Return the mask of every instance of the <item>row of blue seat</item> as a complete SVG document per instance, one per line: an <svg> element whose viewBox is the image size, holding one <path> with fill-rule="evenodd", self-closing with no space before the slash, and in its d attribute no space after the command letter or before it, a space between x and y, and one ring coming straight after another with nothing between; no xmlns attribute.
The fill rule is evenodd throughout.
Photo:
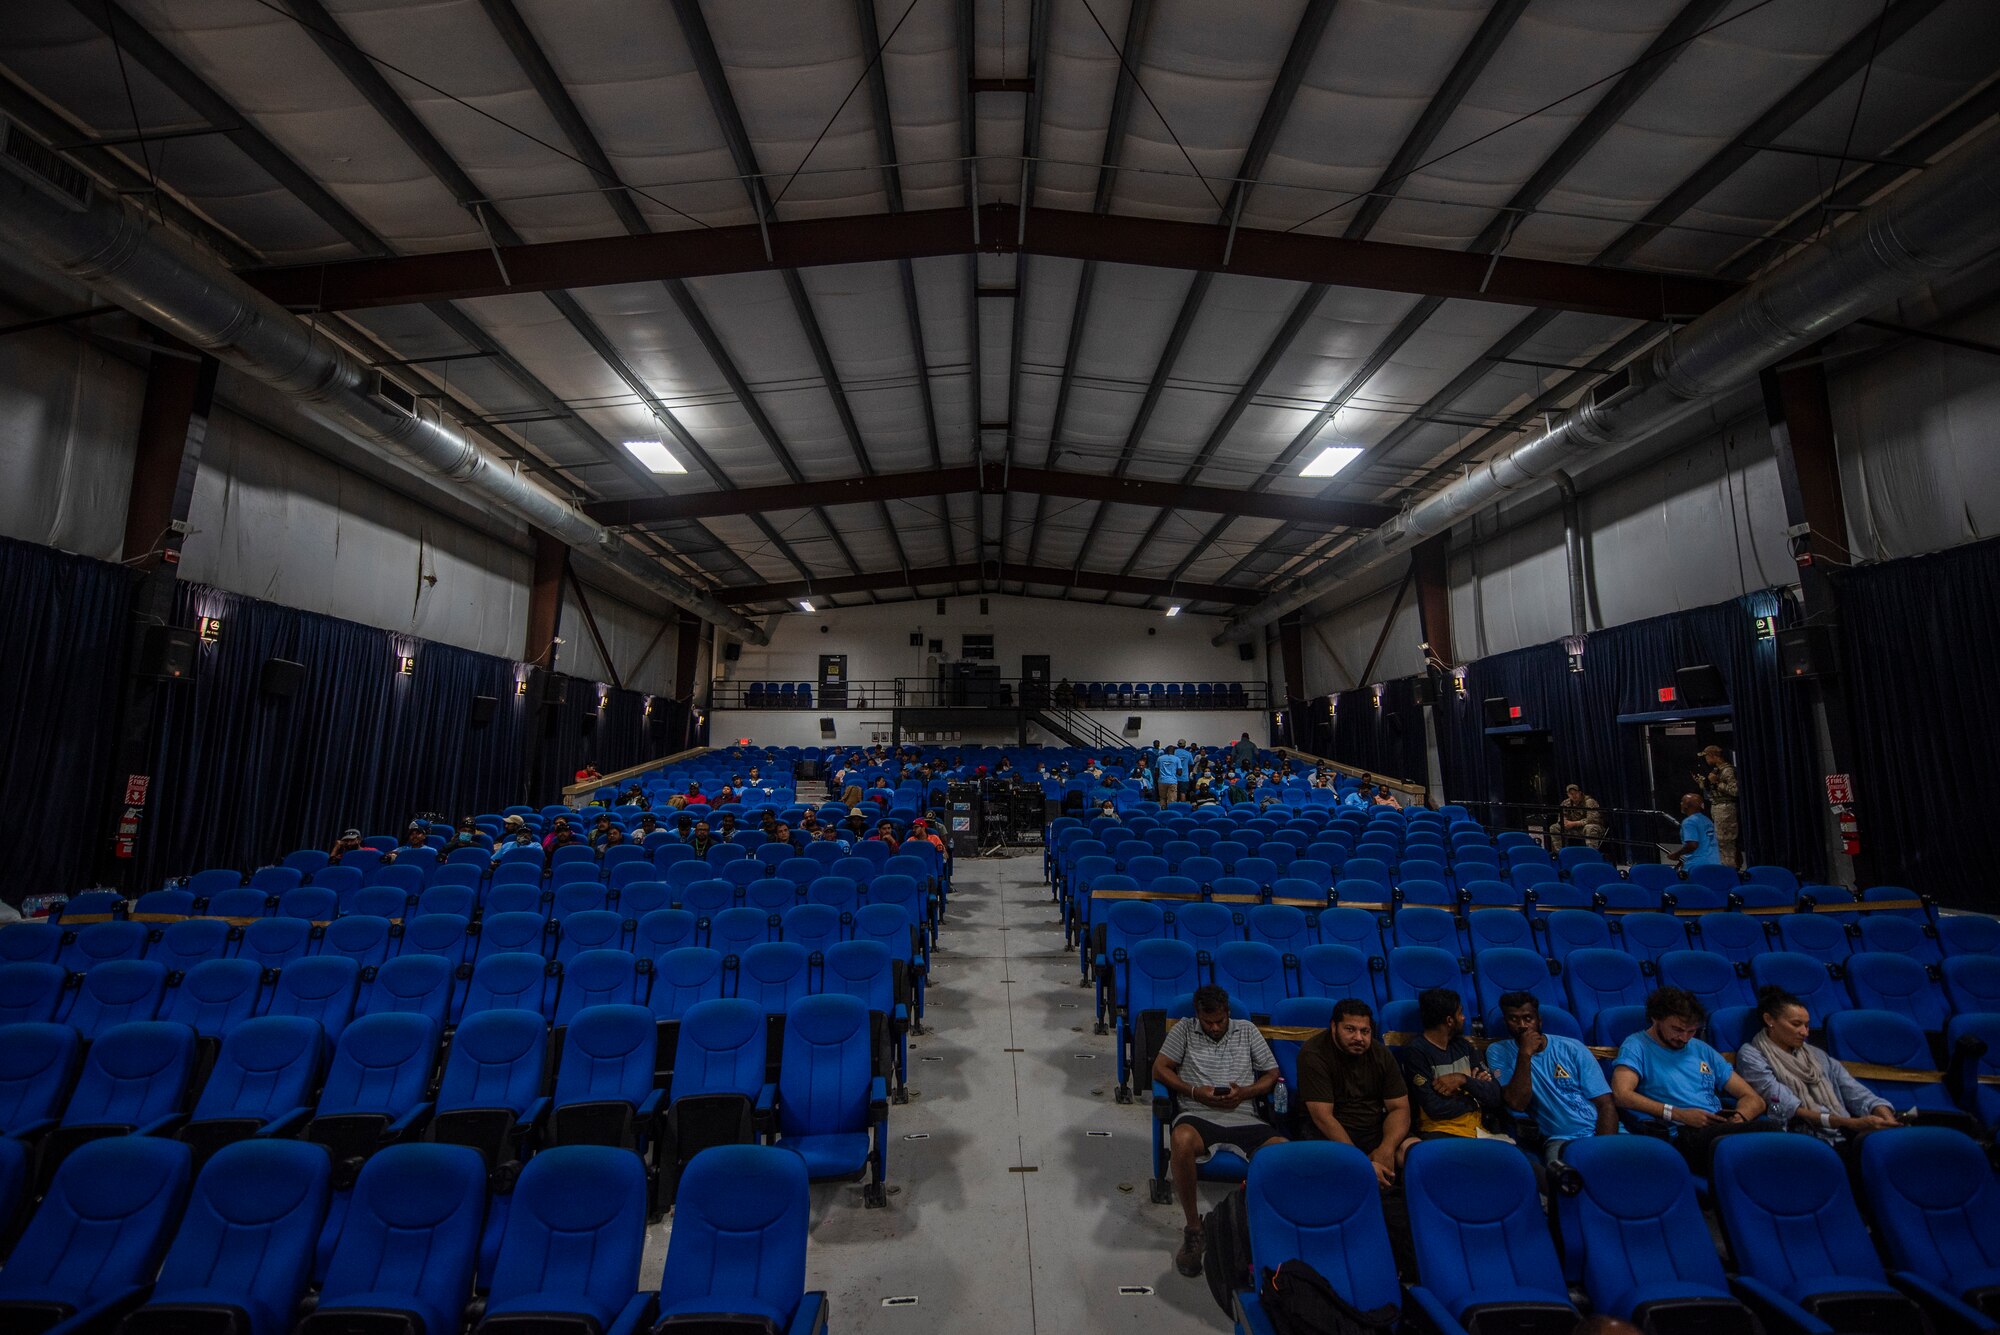
<svg viewBox="0 0 2000 1335"><path fill-rule="evenodd" d="M450 1335L476 1315L478 1332L555 1328L635 1335L659 1317L686 1322L708 1313L726 1321L750 1312L790 1335L817 1335L827 1324L825 1295L806 1291L807 1172L801 1156L751 1145L708 1149L690 1164L659 1291L639 1293L647 1211L644 1177L634 1156L606 1147L576 1146L547 1151L528 1164L510 1193L488 1205L488 1173L477 1152L462 1145L409 1145L385 1148L360 1169L301 1335L401 1324L405 1330ZM296 1141L258 1140L227 1146L198 1168L187 1146L154 1137L126 1136L85 1144L66 1159L0 1273L0 1325L54 1335L107 1328L130 1310L126 1331L230 1330L240 1335L286 1335L312 1289L316 1248L334 1208L333 1167L322 1148ZM20 1142L0 1140L0 1214L13 1215L28 1172ZM474 1284L482 1231L498 1224L497 1259L488 1284ZM477 1286L483 1305L469 1310Z"/></svg>
<svg viewBox="0 0 2000 1335"><path fill-rule="evenodd" d="M481 951L469 963L434 953L407 953L366 962L339 955L310 956L269 972L250 959L210 958L175 976L156 961L112 961L80 977L43 962L0 965L0 1030L27 1023L62 1022L90 1040L117 1024L159 1018L181 1023L208 1037L221 1037L247 1019L267 1014L306 1014L335 1035L351 1016L398 1010L425 1014L440 1026L495 1008L528 1010L560 1026L582 1008L611 1001L649 1005L662 1020L673 1019L695 1001L725 995L746 997L776 1011L803 995L829 991L853 993L890 1019L900 1036L921 1008L917 993L928 963L906 918L891 905L832 924L835 937L814 942L777 940L778 924L760 924L754 939L732 940L701 931L652 955L623 948L623 938L550 957L538 949Z"/></svg>
<svg viewBox="0 0 2000 1335"><path fill-rule="evenodd" d="M1666 1143L1643 1137L1602 1137L1571 1143L1567 1156L1578 1189L1556 1199L1565 1254L1558 1256L1527 1160L1506 1144L1465 1139L1438 1140L1414 1147L1402 1178L1418 1275L1407 1296L1420 1327L1444 1335L1464 1335L1468 1329L1567 1330L1581 1317L1569 1295L1573 1273L1597 1312L1652 1330L1750 1331L1758 1318L1788 1331L1919 1329L1935 1318L1947 1329L1991 1329L1992 1256L2000 1254L2000 1187L1975 1143L1946 1129L1917 1128L1871 1137L1862 1145L1859 1176L1876 1226L1872 1239L1837 1153L1812 1137L1740 1136L1717 1145L1713 1182L1717 1213L1737 1274L1728 1275L1712 1242L1687 1165ZM1362 1153L1346 1145L1294 1143L1263 1150L1250 1165L1245 1200L1253 1279L1304 1261L1360 1312L1404 1307L1372 1167ZM1268 1335L1274 1326L1260 1299L1261 1283L1235 1294L1238 1335ZM1884 1268L1878 1241L1896 1270Z"/></svg>

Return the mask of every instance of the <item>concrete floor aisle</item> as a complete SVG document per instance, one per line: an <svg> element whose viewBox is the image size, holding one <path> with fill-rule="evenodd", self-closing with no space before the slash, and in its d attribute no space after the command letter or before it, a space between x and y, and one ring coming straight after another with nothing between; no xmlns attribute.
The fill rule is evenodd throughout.
<svg viewBox="0 0 2000 1335"><path fill-rule="evenodd" d="M1091 1034L1093 992L1077 985L1075 954L1064 951L1036 850L1019 856L960 861L929 996L928 1033L911 1041L911 1103L890 1110L890 1203L886 1210L865 1211L858 1186L815 1186L808 1285L829 1291L834 1331L999 1335L1144 1329L1151 1335L1227 1330L1203 1280L1183 1280L1170 1264L1181 1221L1179 1209L1148 1204L1147 1108L1116 1105L1113 1041ZM671 1221L653 1231L644 1279L656 1284ZM911 1297L916 1304L884 1307L886 1299Z"/></svg>

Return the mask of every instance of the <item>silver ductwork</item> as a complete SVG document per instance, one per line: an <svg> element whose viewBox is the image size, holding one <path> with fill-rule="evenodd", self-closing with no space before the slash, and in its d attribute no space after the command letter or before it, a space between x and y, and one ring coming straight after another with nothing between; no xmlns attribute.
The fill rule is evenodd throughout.
<svg viewBox="0 0 2000 1335"><path fill-rule="evenodd" d="M1558 489L1562 502L1568 590L1572 636L1580 637L1587 633L1585 561L1579 496L1572 477L1564 470L1556 469L1548 475Z"/></svg>
<svg viewBox="0 0 2000 1335"><path fill-rule="evenodd" d="M632 549L623 540L473 441L432 403L380 383L375 373L280 306L258 293L195 245L103 195L64 198L10 161L0 175L0 239L244 374L281 390L309 415L351 440L461 485L491 509L534 526L735 636L762 645L770 637L762 628Z"/></svg>
<svg viewBox="0 0 2000 1335"><path fill-rule="evenodd" d="M1787 260L1666 340L1629 376L1608 381L1555 421L1548 431L1482 464L1331 559L1296 587L1233 616L1214 641L1218 644L1251 638L1259 629L1337 589L1342 583L1509 495L1633 444L1696 410L1703 402L1752 381L1762 370L1920 287L1991 253L2000 230L2000 128L1990 129L1845 225Z"/></svg>

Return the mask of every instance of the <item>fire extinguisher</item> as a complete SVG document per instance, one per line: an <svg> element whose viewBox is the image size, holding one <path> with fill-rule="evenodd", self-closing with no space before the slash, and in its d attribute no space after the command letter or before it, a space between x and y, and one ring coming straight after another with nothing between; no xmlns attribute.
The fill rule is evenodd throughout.
<svg viewBox="0 0 2000 1335"><path fill-rule="evenodd" d="M1849 856L1857 855L1860 851L1860 842L1857 820L1852 803L1837 803L1832 806L1836 819L1841 841L1843 853Z"/></svg>

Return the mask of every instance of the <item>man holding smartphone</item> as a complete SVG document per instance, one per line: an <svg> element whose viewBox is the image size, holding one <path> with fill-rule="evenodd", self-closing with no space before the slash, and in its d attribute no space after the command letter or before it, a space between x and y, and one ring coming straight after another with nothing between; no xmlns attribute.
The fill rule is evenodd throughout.
<svg viewBox="0 0 2000 1335"><path fill-rule="evenodd" d="M1178 1097L1182 1107L1173 1124L1170 1142L1170 1173L1185 1216L1184 1241L1175 1258L1176 1268L1188 1278L1201 1275L1203 1239L1197 1190L1197 1165L1219 1152L1235 1153L1247 1160L1257 1149L1286 1139L1254 1110L1254 1101L1268 1094L1279 1081L1278 1063L1262 1033L1250 1021L1231 1019L1227 991L1209 984L1194 992L1195 1017L1175 1022L1155 1059L1151 1077Z"/></svg>
<svg viewBox="0 0 2000 1335"><path fill-rule="evenodd" d="M1683 989L1666 987L1654 991L1645 1002L1648 1027L1629 1036L1620 1047L1611 1078L1612 1095L1619 1109L1640 1114L1639 1131L1670 1140L1698 1175L1708 1174L1714 1141L1726 1135L1776 1129L1762 1119L1767 1102L1712 1046L1697 1037L1708 1015L1696 997ZM1736 1102L1728 1112L1721 1105L1724 1094Z"/></svg>

